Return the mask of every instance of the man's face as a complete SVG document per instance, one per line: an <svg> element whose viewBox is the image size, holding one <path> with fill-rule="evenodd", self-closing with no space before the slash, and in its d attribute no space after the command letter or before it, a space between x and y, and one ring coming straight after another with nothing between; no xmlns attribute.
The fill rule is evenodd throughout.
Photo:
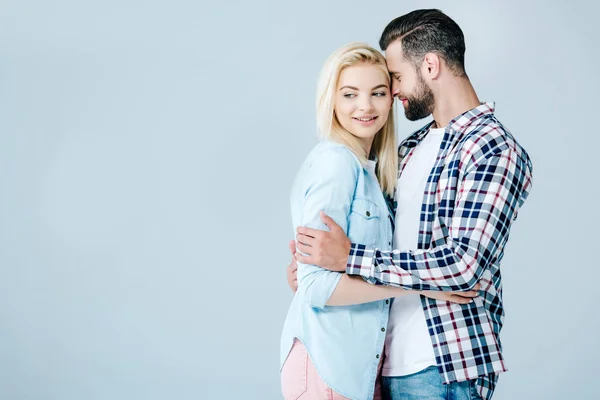
<svg viewBox="0 0 600 400"><path fill-rule="evenodd" d="M401 101L405 111L406 118L411 121L415 121L426 117L432 114L435 105L434 94L423 78L420 69L416 68L403 54L400 39L389 45L385 52L387 63L392 79L392 95Z"/></svg>

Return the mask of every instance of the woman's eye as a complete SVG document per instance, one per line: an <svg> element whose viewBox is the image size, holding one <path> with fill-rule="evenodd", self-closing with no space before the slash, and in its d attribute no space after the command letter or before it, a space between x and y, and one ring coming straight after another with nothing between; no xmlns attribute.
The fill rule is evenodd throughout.
<svg viewBox="0 0 600 400"><path fill-rule="evenodd" d="M384 97L386 96L386 92L376 92L372 94L375 96L378 97Z"/></svg>
<svg viewBox="0 0 600 400"><path fill-rule="evenodd" d="M348 98L354 98L356 95L353 93L347 93L343 95L345 96L343 97Z"/></svg>

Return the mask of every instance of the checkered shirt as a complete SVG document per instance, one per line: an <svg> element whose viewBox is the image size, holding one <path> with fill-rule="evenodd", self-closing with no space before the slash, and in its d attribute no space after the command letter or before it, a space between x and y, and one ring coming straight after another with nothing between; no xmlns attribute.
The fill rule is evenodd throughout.
<svg viewBox="0 0 600 400"><path fill-rule="evenodd" d="M439 371L446 383L476 379L477 389L483 399L491 399L499 373L507 370L502 355L499 335L503 322L502 284L500 266L511 225L530 190L532 179L532 164L528 155L511 134L494 116L494 103L485 103L452 120L446 128L440 150L427 182L422 205L417 250L388 252L358 244L352 244L347 266L347 274L361 276L370 283L396 286L414 290L429 290L462 291L473 288L478 281L481 285L480 296L467 306L421 297ZM403 141L399 148L399 176L418 145L432 126L432 122ZM388 197L391 215L395 215L397 203Z"/></svg>

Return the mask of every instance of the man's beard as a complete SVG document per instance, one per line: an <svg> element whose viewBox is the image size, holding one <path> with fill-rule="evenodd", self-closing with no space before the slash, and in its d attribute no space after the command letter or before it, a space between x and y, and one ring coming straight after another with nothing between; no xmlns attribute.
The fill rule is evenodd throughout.
<svg viewBox="0 0 600 400"><path fill-rule="evenodd" d="M423 79L419 71L418 70L417 83L414 96L406 96L407 103L404 108L406 118L411 121L416 121L427 117L433 113L435 101L434 100L434 95Z"/></svg>

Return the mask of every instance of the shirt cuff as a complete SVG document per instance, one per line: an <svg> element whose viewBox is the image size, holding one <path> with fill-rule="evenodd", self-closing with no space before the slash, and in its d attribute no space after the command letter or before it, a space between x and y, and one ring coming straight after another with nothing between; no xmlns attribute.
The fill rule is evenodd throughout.
<svg viewBox="0 0 600 400"><path fill-rule="evenodd" d="M357 275L362 277L366 280L370 282L373 280L374 261L375 249L366 247L365 245L352 243L347 262L346 271L347 275Z"/></svg>

